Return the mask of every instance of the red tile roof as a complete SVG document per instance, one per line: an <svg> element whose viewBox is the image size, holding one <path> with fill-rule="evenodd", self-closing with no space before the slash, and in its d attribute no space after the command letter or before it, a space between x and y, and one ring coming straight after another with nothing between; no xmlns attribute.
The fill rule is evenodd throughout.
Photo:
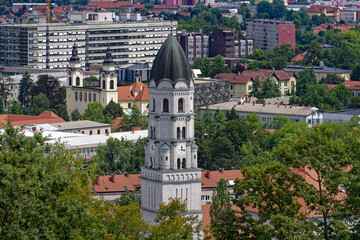
<svg viewBox="0 0 360 240"><path fill-rule="evenodd" d="M343 83L347 89L352 90L360 90L360 81L344 81ZM339 85L337 84L327 84L330 90L331 89L335 87Z"/></svg>
<svg viewBox="0 0 360 240"><path fill-rule="evenodd" d="M153 7L154 10L167 9L171 9L175 10L180 8L178 6L170 5L157 5Z"/></svg>
<svg viewBox="0 0 360 240"><path fill-rule="evenodd" d="M117 87L118 95L118 101L136 100L139 101L148 101L149 99L148 89L147 85L146 85L142 83L133 83L132 85L126 86Z"/></svg>
<svg viewBox="0 0 360 240"><path fill-rule="evenodd" d="M111 175L99 176L96 183L92 186L96 192L101 193L117 192L132 191L136 191L135 186L139 186L141 185L140 174L127 174L127 176L126 177L124 173L120 175L114 175L114 179L115 180L111 181Z"/></svg>
<svg viewBox="0 0 360 240"><path fill-rule="evenodd" d="M36 124L56 123L61 122L66 122L62 118L58 116L54 113L50 111L44 111L44 112L37 116L26 115L12 114L6 114L0 115L0 124L4 126L6 126L9 121L13 126L29 125Z"/></svg>
<svg viewBox="0 0 360 240"><path fill-rule="evenodd" d="M133 7L137 9L140 9L145 8L145 4L134 4Z"/></svg>
<svg viewBox="0 0 360 240"><path fill-rule="evenodd" d="M90 3L89 2L88 6L96 6L102 8L120 8L122 6L132 6L134 5L127 1L94 1Z"/></svg>
<svg viewBox="0 0 360 240"><path fill-rule="evenodd" d="M118 117L114 119L113 119L111 124L114 129L120 128L119 127L120 122L123 120L123 117Z"/></svg>
<svg viewBox="0 0 360 240"><path fill-rule="evenodd" d="M325 8L327 12L328 13L332 13L338 11L338 8L337 7L327 6L323 6L314 5L310 6L310 8L306 9L307 12L312 13L321 13Z"/></svg>
<svg viewBox="0 0 360 240"><path fill-rule="evenodd" d="M273 76L273 75L281 81L285 80L289 80L292 77L293 73L289 73L282 70L271 70L261 69L263 70L255 71L245 71L240 74L226 73L221 73L216 75L216 79L225 80L229 80L230 83L239 83L246 84L250 79L255 80L257 76L258 77L260 82L265 82L265 80L269 77Z"/></svg>

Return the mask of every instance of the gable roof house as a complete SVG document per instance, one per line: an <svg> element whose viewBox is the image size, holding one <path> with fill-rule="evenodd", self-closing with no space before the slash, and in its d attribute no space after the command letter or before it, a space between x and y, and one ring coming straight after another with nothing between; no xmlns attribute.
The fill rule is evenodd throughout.
<svg viewBox="0 0 360 240"><path fill-rule="evenodd" d="M216 75L215 78L221 80L228 80L230 84L230 96L232 97L241 96L245 96L250 94L252 90L252 85L256 78L259 78L260 83L264 83L267 78L272 78L278 83L281 92L281 96L286 96L295 92L296 88L296 74L286 72L282 70L270 70L262 69L258 71L245 71L241 73L236 74L232 73L221 73Z"/></svg>

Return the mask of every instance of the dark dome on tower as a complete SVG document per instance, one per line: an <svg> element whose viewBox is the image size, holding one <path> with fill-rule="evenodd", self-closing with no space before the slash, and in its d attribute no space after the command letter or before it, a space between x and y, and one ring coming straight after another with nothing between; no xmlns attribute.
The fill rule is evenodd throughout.
<svg viewBox="0 0 360 240"><path fill-rule="evenodd" d="M80 58L78 56L78 52L76 43L74 43L72 50L72 56L70 58L70 62L74 62L75 63L80 62Z"/></svg>
<svg viewBox="0 0 360 240"><path fill-rule="evenodd" d="M191 69L187 58L182 48L176 39L170 34L163 44L158 53L155 59L152 67L150 80L154 80L157 85L162 79L170 80L173 84L180 80L184 80L188 82L192 81Z"/></svg>

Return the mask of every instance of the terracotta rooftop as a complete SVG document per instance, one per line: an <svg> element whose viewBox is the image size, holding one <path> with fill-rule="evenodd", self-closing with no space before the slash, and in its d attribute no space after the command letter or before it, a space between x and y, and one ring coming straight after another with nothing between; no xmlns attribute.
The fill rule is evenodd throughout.
<svg viewBox="0 0 360 240"><path fill-rule="evenodd" d="M9 121L13 126L29 125L36 124L54 123L65 122L62 118L58 116L54 113L50 111L44 111L44 112L37 116L26 115L12 114L6 114L0 115L0 124L4 126L6 126Z"/></svg>
<svg viewBox="0 0 360 240"><path fill-rule="evenodd" d="M343 83L347 89L352 90L360 90L360 81L344 81ZM327 87L328 85L329 89L331 89L338 86L338 84L327 84Z"/></svg>
<svg viewBox="0 0 360 240"><path fill-rule="evenodd" d="M268 77L275 76L278 80L282 81L284 80L288 80L294 75L291 73L289 73L282 70L270 70L262 69L258 71L244 71L241 73L236 74L234 73L223 73L217 74L215 78L217 79L224 80L229 80L229 82L234 84L238 83L245 84L251 80L255 80L257 76L258 77L260 82L265 82L265 81Z"/></svg>
<svg viewBox="0 0 360 240"><path fill-rule="evenodd" d="M148 89L147 85L146 85L142 83L133 83L132 85L126 86L117 87L118 95L118 101L136 100L139 101L148 101L149 99Z"/></svg>
<svg viewBox="0 0 360 240"><path fill-rule="evenodd" d="M95 6L103 8L119 8L123 6L130 6L134 5L127 1L92 1L94 2L90 2L87 6Z"/></svg>

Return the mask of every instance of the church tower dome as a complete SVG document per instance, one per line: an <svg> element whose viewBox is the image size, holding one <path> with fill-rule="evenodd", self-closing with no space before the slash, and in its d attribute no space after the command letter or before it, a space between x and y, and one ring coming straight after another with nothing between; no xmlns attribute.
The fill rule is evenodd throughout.
<svg viewBox="0 0 360 240"><path fill-rule="evenodd" d="M154 87L158 87L162 81L166 81L170 82L174 88L178 81L182 81L186 83L188 87L193 87L193 81L191 73L191 69L189 63L185 54L182 48L178 42L171 33L163 44L158 53L154 61L153 66L151 71L150 84L150 88L153 81Z"/></svg>

